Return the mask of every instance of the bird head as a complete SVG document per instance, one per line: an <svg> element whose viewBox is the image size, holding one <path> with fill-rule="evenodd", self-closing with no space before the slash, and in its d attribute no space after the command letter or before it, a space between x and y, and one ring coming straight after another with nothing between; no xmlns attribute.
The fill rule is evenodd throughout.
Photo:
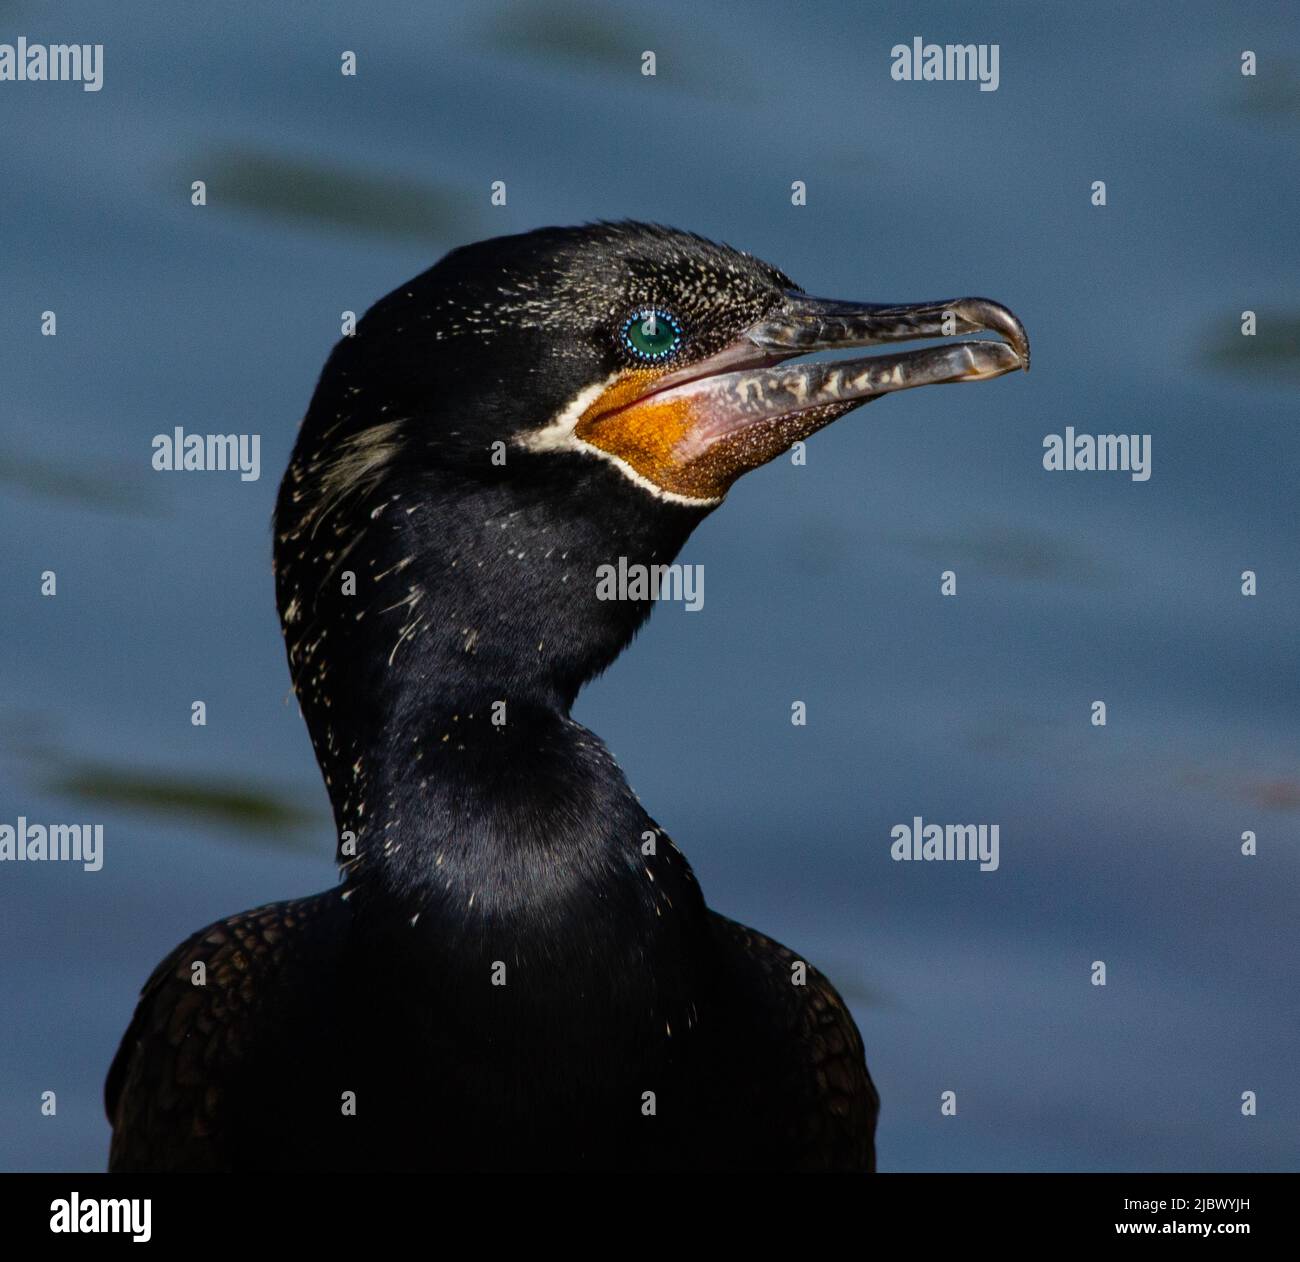
<svg viewBox="0 0 1300 1262"><path fill-rule="evenodd" d="M528 477L557 460L599 459L616 468L643 493L667 502L713 507L734 481L845 413L889 393L922 385L982 380L1029 366L1029 345L1022 325L1005 307L973 297L901 304L852 302L811 297L770 263L691 234L650 225L621 223L539 231L466 245L377 304L340 348L328 374L356 389L338 410L355 423L330 430L337 450L361 427L403 426L401 445L429 462L479 477ZM950 340L941 346L827 361L803 356L984 331L1002 340ZM384 428L378 447L391 451L396 436Z"/></svg>
<svg viewBox="0 0 1300 1262"><path fill-rule="evenodd" d="M779 270L751 256L685 234L637 226L613 228L619 247L615 268L580 305L582 337L589 353L585 379L546 425L517 434L516 442L533 452L575 452L606 459L652 496L688 503L717 504L734 481L844 414L887 393L927 384L982 380L1029 366L1028 340L1020 323L1005 307L979 297L903 304L846 302L808 296ZM957 341L941 347L838 361L788 362L811 354L986 330L999 334L1005 341Z"/></svg>
<svg viewBox="0 0 1300 1262"><path fill-rule="evenodd" d="M912 386L982 380L1029 367L1028 339L1008 309L980 297L900 304L850 302L809 296L775 266L688 233L633 222L537 231L463 246L377 303L330 355L300 433L275 513L278 596L294 678L305 707L339 705L337 690L349 687L369 707L403 660L438 661L439 686L498 696L513 687L570 701L583 681L611 661L649 612L649 601L599 602L595 595L595 567L616 559L666 564L735 480L856 407ZM860 357L815 358L819 353L883 347ZM939 344L899 352L892 343L941 338ZM348 681L339 680L338 657L348 657Z"/></svg>

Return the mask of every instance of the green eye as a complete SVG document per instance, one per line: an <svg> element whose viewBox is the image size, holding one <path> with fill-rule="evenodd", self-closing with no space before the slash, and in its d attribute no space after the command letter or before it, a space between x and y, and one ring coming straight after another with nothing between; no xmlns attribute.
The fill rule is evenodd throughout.
<svg viewBox="0 0 1300 1262"><path fill-rule="evenodd" d="M681 326L671 314L660 309L644 309L635 313L626 320L621 330L621 340L626 349L637 358L646 361L658 361L666 359L676 352L683 340Z"/></svg>

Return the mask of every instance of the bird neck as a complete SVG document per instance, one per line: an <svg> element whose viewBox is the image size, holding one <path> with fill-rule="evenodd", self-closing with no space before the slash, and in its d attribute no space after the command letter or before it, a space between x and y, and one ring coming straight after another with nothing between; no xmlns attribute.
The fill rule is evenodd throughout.
<svg viewBox="0 0 1300 1262"><path fill-rule="evenodd" d="M348 880L418 916L429 906L452 924L468 915L511 916L584 897L619 907L643 924L662 918L641 848L655 830L600 741L568 716L581 684L612 662L650 612L651 601L599 599L596 569L621 557L645 565L670 563L703 513L659 504L598 460L541 462L538 473L478 480L422 469L405 473L392 457L373 486L355 465L347 489L329 494L314 479L310 440L301 437L276 507L277 593L293 682L329 792ZM665 894L678 884L671 863L663 876ZM608 927L604 911L590 922L597 937ZM691 903L690 883L676 890L684 905Z"/></svg>
<svg viewBox="0 0 1300 1262"><path fill-rule="evenodd" d="M358 789L344 822L356 826L357 854L344 868L345 893L353 909L354 947L360 958L380 961L396 990L417 1007L433 996L445 1029L501 1032L500 1055L530 1064L561 1062L580 1080L595 1081L612 1060L621 1065L696 1023L707 993L708 923L704 901L687 862L647 815L599 739L556 709L515 708L503 726L494 725L488 709L457 713L435 704L393 726L391 738L358 769ZM589 1055L592 1063L569 1063L574 1055Z"/></svg>
<svg viewBox="0 0 1300 1262"><path fill-rule="evenodd" d="M661 917L665 896L688 910L697 896L688 865L640 805L617 764L599 738L571 718L551 708L517 707L500 726L487 708L452 712L434 705L395 725L385 743L358 764L355 787L342 815L343 833L356 836L355 856L345 856L344 879L364 903L381 906L387 920L399 904L410 922L426 917L433 925L455 925L457 933L539 922L586 921L592 948L604 937Z"/></svg>
<svg viewBox="0 0 1300 1262"><path fill-rule="evenodd" d="M606 564L669 564L707 510L661 503L600 460L574 455L510 455L509 477L479 456L438 465L445 427L365 424L335 392L314 400L280 490L275 519L275 580L291 675L333 806L345 881L358 932L376 956L412 970L441 969L431 984L465 991L454 1007L466 1021L490 1020L487 977L504 963L518 1029L563 1031L568 1005L621 1013L628 1037L693 1021L697 967L708 931L704 903L689 866L643 811L603 744L568 716L581 685L612 662L651 611L651 601L600 599L597 569Z"/></svg>
<svg viewBox="0 0 1300 1262"><path fill-rule="evenodd" d="M419 783L431 774L413 761L414 741L453 744L454 727L472 715L498 736L544 720L552 728L568 714L581 685L612 662L651 612L650 599L602 599L597 570L622 559L645 565L670 563L703 513L656 503L603 463L574 457L575 465L530 478L476 481L428 471L395 472L371 489L359 482L334 499L307 493L303 464L296 453L280 492L276 518L277 594L292 680L341 829L349 825L379 760L389 760L385 774Z"/></svg>

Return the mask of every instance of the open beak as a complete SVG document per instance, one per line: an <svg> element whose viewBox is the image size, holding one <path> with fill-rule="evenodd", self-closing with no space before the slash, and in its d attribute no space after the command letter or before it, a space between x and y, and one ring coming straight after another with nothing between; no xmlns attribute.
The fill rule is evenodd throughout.
<svg viewBox="0 0 1300 1262"><path fill-rule="evenodd" d="M655 376L609 411L591 410L579 425L579 434L601 447L604 431L628 449L645 446L638 436L654 436L649 453L656 468L640 470L667 491L705 499L720 497L736 477L764 463L846 412L889 393L926 385L985 380L1029 367L1029 342L1021 322L1005 307L982 297L898 305L844 302L788 293L782 304L722 351L686 367ZM787 363L797 356L930 338L951 337L974 332L992 332L1002 340L961 340L930 347L857 358Z"/></svg>

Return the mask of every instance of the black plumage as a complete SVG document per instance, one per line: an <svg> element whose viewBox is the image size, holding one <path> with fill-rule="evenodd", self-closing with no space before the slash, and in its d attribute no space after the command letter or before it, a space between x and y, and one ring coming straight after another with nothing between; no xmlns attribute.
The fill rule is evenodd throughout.
<svg viewBox="0 0 1300 1262"><path fill-rule="evenodd" d="M877 1102L853 1019L829 982L783 947L708 910L686 860L641 806L606 747L568 714L580 686L614 660L650 612L649 600L596 600L594 573L616 559L668 564L732 478L864 400L852 397L750 425L732 452L687 466L625 398L744 349L756 372L825 340L826 306L784 354L759 345L797 292L782 273L744 254L668 229L630 224L547 230L463 248L377 304L330 356L298 438L274 518L277 594L291 674L333 805L343 882L324 893L235 915L195 934L165 959L148 982L106 1082L114 1170L688 1169L870 1170ZM670 364L645 366L625 337L629 314L668 311L685 344Z"/></svg>

